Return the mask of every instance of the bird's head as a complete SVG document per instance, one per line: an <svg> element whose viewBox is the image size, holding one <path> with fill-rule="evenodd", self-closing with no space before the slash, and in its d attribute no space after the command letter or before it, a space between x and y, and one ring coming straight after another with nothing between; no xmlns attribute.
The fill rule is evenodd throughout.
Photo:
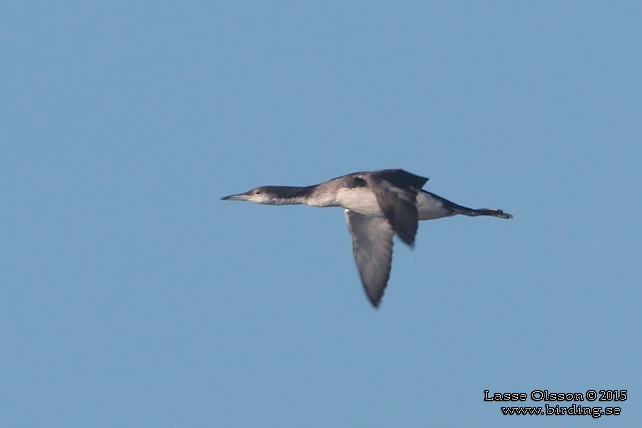
<svg viewBox="0 0 642 428"><path fill-rule="evenodd" d="M276 205L280 205L302 203L298 200L299 195L298 188L283 186L262 186L250 190L244 193L227 196L222 198L222 200L233 200L246 201L261 204Z"/></svg>

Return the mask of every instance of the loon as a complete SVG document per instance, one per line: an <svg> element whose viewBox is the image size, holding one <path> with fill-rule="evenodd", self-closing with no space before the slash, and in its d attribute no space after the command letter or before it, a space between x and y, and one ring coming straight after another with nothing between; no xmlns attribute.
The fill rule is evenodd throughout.
<svg viewBox="0 0 642 428"><path fill-rule="evenodd" d="M341 176L319 184L305 187L279 186L264 186L255 188L244 193L223 197L222 200L235 200L272 205L285 205L304 204L317 207L344 207L347 225L352 237L354 258L367 296L374 307L379 306L390 275L392 258L393 238L395 234L408 246L413 247L418 226L418 221L436 219L460 214L468 216L488 216L509 219L514 216L499 209L491 208L472 209L454 203L437 195L422 189L428 179L399 169L389 169L367 172L358 172Z"/></svg>

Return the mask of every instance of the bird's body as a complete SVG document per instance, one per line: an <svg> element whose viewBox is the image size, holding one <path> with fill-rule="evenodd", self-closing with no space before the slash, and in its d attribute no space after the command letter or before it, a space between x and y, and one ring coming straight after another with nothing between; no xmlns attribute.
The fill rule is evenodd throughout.
<svg viewBox="0 0 642 428"><path fill-rule="evenodd" d="M377 217L385 217L374 192L369 189L361 188L356 189L340 190L338 196L338 206L340 206L363 215ZM418 215L418 221L431 220L451 216L457 214L454 209L448 209L443 199L421 189L417 194L416 199L416 207Z"/></svg>
<svg viewBox="0 0 642 428"><path fill-rule="evenodd" d="M359 172L338 177L317 185L304 187L278 186L266 186L253 189L245 193L225 197L224 200L242 200L262 204L279 205L302 204L319 207L345 207L346 220L352 236L354 255L366 293L374 306L378 306L389 277L392 257L393 236L397 234L401 240L410 246L414 245L419 220L429 220L461 214L471 216L491 216L510 219L511 215L493 208L473 209L458 205L421 188L429 179L412 174L400 169L366 172Z"/></svg>

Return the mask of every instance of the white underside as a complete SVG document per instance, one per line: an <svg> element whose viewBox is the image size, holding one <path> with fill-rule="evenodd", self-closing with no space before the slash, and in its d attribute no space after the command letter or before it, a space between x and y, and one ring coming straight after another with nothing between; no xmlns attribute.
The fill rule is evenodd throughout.
<svg viewBox="0 0 642 428"><path fill-rule="evenodd" d="M419 216L419 220L431 220L450 216L454 214L451 210L444 208L442 202L431 195L426 193L420 192L417 197L417 208Z"/></svg>
<svg viewBox="0 0 642 428"><path fill-rule="evenodd" d="M348 209L367 216L378 217L384 217L383 213L377 201L375 194L369 188L354 188L350 189L339 189L336 195L336 204ZM445 209L440 201L429 194L420 191L417 196L417 207L419 220L427 220L436 219L453 215L452 211Z"/></svg>
<svg viewBox="0 0 642 428"><path fill-rule="evenodd" d="M363 187L355 188L339 189L336 195L336 201L338 205L364 215L374 217L383 217L383 213L378 203L375 195L369 188Z"/></svg>

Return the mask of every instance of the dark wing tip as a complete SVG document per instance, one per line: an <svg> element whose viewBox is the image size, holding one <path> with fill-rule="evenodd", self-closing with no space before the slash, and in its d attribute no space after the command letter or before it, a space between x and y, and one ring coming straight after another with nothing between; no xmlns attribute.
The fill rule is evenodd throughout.
<svg viewBox="0 0 642 428"><path fill-rule="evenodd" d="M368 298L370 302L374 308L379 309L383 295L383 291L380 293L375 294L371 294L368 289L366 289L366 293Z"/></svg>
<svg viewBox="0 0 642 428"><path fill-rule="evenodd" d="M415 244L415 239L417 231L416 227L413 231L409 231L402 227L400 229L399 227L394 229L397 235L404 243L412 248L414 248Z"/></svg>

